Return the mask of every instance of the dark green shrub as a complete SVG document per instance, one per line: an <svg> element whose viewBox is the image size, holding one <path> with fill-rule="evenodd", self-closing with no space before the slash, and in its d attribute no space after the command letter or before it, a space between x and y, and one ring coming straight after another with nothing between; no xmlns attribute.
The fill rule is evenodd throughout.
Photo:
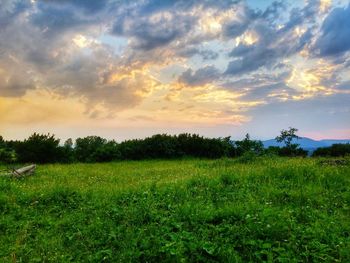
<svg viewBox="0 0 350 263"><path fill-rule="evenodd" d="M235 141L236 150L236 154L237 156L241 156L249 152L254 154L255 155L262 155L264 152L264 148L262 142L258 140L251 140L249 134L246 134L246 136L244 140L240 141Z"/></svg>
<svg viewBox="0 0 350 263"><path fill-rule="evenodd" d="M313 152L312 156L316 157L320 156L329 157L343 157L350 154L350 144L348 143L346 144L333 144L332 146L328 147L322 147L317 149Z"/></svg>

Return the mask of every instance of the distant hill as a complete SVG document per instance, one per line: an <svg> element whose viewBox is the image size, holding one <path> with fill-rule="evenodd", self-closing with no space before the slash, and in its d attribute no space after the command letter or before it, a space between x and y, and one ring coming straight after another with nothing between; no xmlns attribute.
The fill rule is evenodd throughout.
<svg viewBox="0 0 350 263"><path fill-rule="evenodd" d="M304 137L303 137L298 140L293 140L293 143L296 143L300 145L300 147L306 150L313 151L318 148L321 147L327 147L332 145L333 144L341 144L350 143L350 139L339 140L335 140L329 139L319 140L319 141ZM267 148L271 146L277 146L281 147L285 145L283 143L279 143L274 139L269 139L271 140L262 141L263 144L265 148Z"/></svg>

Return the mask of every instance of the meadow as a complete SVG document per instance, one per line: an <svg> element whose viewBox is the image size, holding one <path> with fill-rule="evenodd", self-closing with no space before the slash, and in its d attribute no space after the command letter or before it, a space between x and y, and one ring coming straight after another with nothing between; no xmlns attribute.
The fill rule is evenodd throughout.
<svg viewBox="0 0 350 263"><path fill-rule="evenodd" d="M210 160L190 159L165 161L161 160L132 161L92 164L63 164L39 165L35 176L20 179L0 177L0 262L265 262L350 262L350 162L330 162L317 158L303 158L263 157L255 160L247 158Z"/></svg>

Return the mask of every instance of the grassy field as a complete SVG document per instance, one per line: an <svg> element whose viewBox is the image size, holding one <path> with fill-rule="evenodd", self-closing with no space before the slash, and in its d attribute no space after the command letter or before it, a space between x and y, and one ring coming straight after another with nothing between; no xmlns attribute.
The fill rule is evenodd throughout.
<svg viewBox="0 0 350 263"><path fill-rule="evenodd" d="M0 262L197 262L350 262L350 164L323 163L318 159L265 158L246 163L231 159L212 160L136 161L97 164L41 165L34 176L18 180L0 176Z"/></svg>

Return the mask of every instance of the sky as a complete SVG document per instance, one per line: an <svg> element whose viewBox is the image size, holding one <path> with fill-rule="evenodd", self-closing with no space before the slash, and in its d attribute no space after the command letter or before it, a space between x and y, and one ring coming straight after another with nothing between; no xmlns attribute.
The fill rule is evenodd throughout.
<svg viewBox="0 0 350 263"><path fill-rule="evenodd" d="M299 128L299 135L317 139L339 139L350 138L350 2L342 0L293 0L289 1L233 0L134 0L1 0L0 7L0 134L6 139L24 139L34 132L55 134L59 138L63 139L97 135L105 138L120 140L145 137L158 133L176 134L185 132L196 133L209 137L231 137L238 140L248 133L255 139L272 139L283 129L294 127Z"/></svg>

